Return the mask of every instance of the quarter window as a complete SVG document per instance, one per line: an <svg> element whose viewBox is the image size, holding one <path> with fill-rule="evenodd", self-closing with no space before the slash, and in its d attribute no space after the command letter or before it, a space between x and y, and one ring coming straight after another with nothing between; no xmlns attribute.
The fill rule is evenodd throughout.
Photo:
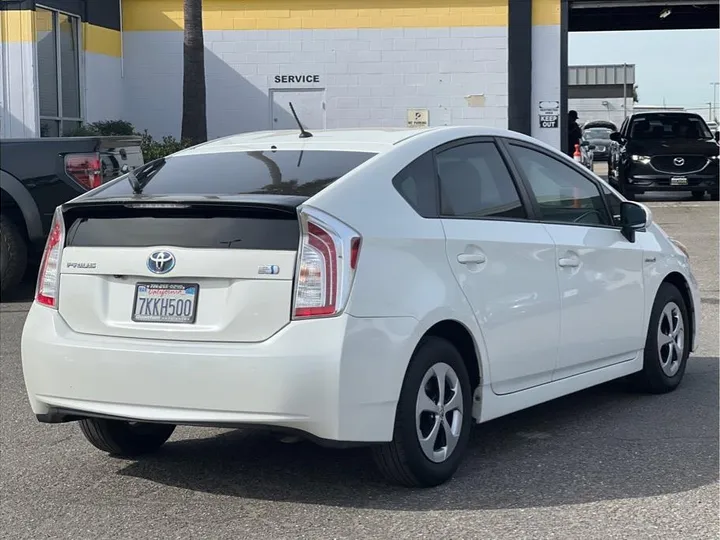
<svg viewBox="0 0 720 540"><path fill-rule="evenodd" d="M432 154L428 152L415 160L396 175L393 181L394 186L407 202L423 217L437 217L437 195Z"/></svg>
<svg viewBox="0 0 720 540"><path fill-rule="evenodd" d="M599 189L593 182L569 166L562 163L558 160L540 152L521 146L511 145L511 151L528 182L539 207L541 220L549 222L560 222L602 225L610 225L610 221Z"/></svg>
<svg viewBox="0 0 720 540"><path fill-rule="evenodd" d="M516 188L508 170L495 144L491 142L482 142L453 147L437 154L437 168L440 185L441 212L443 216L466 218L483 218L487 217L513 219L522 219L527 217Z"/></svg>
<svg viewBox="0 0 720 540"><path fill-rule="evenodd" d="M606 185L602 185L602 190L611 213L612 218L614 226L621 226L621 206L622 202L620 198L615 195Z"/></svg>
<svg viewBox="0 0 720 540"><path fill-rule="evenodd" d="M35 12L37 47L37 63L41 136L66 136L72 134L82 123L80 81L79 18L62 13L38 7Z"/></svg>

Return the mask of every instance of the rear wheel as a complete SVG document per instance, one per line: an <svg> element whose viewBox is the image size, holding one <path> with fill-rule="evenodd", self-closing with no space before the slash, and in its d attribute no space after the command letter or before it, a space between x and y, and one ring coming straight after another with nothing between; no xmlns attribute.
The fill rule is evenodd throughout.
<svg viewBox="0 0 720 540"><path fill-rule="evenodd" d="M673 284L663 283L658 290L652 311L645 345L643 370L630 378L636 389L653 393L665 393L674 390L680 383L684 375L689 354L691 334L686 304L680 291Z"/></svg>
<svg viewBox="0 0 720 540"><path fill-rule="evenodd" d="M714 201L718 201L720 193L716 192L712 192L714 193L711 193L711 200Z"/></svg>
<svg viewBox="0 0 720 540"><path fill-rule="evenodd" d="M441 484L450 479L457 469L467 448L472 421L471 385L463 359L455 347L444 338L430 337L422 340L411 361L406 374L397 408L393 441L373 448L374 458L381 472L392 482L409 487L429 487Z"/></svg>
<svg viewBox="0 0 720 540"><path fill-rule="evenodd" d="M175 429L175 425L137 422L89 418L80 421L80 427L83 434L88 441L98 449L113 455L131 457L151 453L159 449L169 438Z"/></svg>
<svg viewBox="0 0 720 540"><path fill-rule="evenodd" d="M5 215L0 215L0 294L4 294L13 289L21 282L27 266L27 246L18 226Z"/></svg>
<svg viewBox="0 0 720 540"><path fill-rule="evenodd" d="M693 191L692 194L692 198L696 200L700 200L704 198L705 192L703 191Z"/></svg>

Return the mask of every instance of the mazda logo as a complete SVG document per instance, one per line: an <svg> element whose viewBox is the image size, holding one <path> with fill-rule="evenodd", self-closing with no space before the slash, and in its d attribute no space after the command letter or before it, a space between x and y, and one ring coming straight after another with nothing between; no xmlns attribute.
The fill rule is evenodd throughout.
<svg viewBox="0 0 720 540"><path fill-rule="evenodd" d="M674 165L679 167L684 165L685 163L685 162L684 158L680 157L675 157L673 161Z"/></svg>
<svg viewBox="0 0 720 540"><path fill-rule="evenodd" d="M169 272L174 268L176 261L174 255L168 251L161 250L153 252L149 257L147 263L147 268L152 272L156 274L165 274Z"/></svg>

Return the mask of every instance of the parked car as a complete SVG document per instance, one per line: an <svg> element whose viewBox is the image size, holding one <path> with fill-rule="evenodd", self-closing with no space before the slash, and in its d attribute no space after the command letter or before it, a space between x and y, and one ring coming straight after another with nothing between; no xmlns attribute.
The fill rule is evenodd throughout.
<svg viewBox="0 0 720 540"><path fill-rule="evenodd" d="M616 130L607 127L592 126L583 130L583 139L588 141L593 147L593 160L607 161L613 142L610 138L611 133Z"/></svg>
<svg viewBox="0 0 720 540"><path fill-rule="evenodd" d="M708 192L713 200L718 200L718 162L719 146L702 117L694 113L682 112L635 113L627 118L618 132L614 132L610 137L618 144L610 161L608 176L611 183L629 199L633 199L635 195L650 191L690 191L694 198L700 199Z"/></svg>
<svg viewBox="0 0 720 540"><path fill-rule="evenodd" d="M219 139L153 162L60 206L54 216L35 297L22 333L22 363L30 405L40 423L79 421L83 434L95 447L115 455L139 456L159 449L178 425L262 428L293 432L326 445L370 445L378 466L391 481L410 486L434 486L450 479L465 455L472 426L607 381L624 377L639 390L655 393L671 392L681 383L690 351L697 347L700 299L685 248L665 235L646 206L627 201L601 179L549 145L515 132L472 126L422 129L250 133Z"/></svg>
<svg viewBox="0 0 720 540"><path fill-rule="evenodd" d="M26 271L27 261L41 254L56 207L65 202L121 174L123 167L135 168L143 163L139 137L70 137L66 138L0 139L0 203L0 295L17 286Z"/></svg>

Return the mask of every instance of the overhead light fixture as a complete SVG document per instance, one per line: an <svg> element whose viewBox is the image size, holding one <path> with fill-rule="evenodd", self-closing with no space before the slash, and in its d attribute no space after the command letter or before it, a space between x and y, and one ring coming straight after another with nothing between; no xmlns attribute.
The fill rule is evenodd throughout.
<svg viewBox="0 0 720 540"><path fill-rule="evenodd" d="M664 19L671 15L672 11L672 8L668 7L667 7L660 12L659 17L660 19Z"/></svg>

